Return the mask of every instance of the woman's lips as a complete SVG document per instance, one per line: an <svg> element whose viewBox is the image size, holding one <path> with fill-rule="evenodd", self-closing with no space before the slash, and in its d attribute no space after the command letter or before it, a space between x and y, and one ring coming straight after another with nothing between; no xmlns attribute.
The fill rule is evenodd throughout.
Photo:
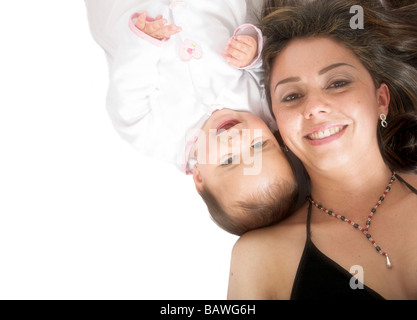
<svg viewBox="0 0 417 320"><path fill-rule="evenodd" d="M345 131L347 127L347 125L338 125L330 127L317 129L306 135L305 137L311 144L315 145L319 145L331 142L341 137Z"/></svg>

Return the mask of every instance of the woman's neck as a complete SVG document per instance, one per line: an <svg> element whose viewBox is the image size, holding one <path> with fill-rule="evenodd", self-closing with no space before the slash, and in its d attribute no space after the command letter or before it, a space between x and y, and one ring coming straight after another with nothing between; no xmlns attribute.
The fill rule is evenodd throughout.
<svg viewBox="0 0 417 320"><path fill-rule="evenodd" d="M336 214L349 215L350 219L356 218L352 214L360 218L372 208L383 193L388 184L392 174L391 170L381 161L371 166L365 167L360 165L347 169L343 169L332 171L324 171L320 172L316 170L307 169L311 179L311 195L314 200L330 210L334 211Z"/></svg>

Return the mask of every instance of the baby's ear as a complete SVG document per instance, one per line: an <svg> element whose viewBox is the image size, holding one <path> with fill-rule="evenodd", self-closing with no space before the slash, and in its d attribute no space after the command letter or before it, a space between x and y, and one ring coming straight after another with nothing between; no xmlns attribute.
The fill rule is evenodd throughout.
<svg viewBox="0 0 417 320"><path fill-rule="evenodd" d="M193 178L197 192L200 193L202 192L203 188L203 179L202 174L198 167L198 165L196 164L193 169Z"/></svg>

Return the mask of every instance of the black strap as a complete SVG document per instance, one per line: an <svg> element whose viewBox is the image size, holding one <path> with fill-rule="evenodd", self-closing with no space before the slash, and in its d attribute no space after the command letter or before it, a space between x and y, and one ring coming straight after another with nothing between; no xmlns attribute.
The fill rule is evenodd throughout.
<svg viewBox="0 0 417 320"><path fill-rule="evenodd" d="M306 227L307 235L306 240L309 241L311 240L311 230L310 226L311 218L312 209L312 205L311 201L307 201L309 202L308 210L307 221Z"/></svg>
<svg viewBox="0 0 417 320"><path fill-rule="evenodd" d="M410 190L416 194L417 194L417 189L416 189L408 183L400 176L397 174L395 174L396 178L397 178L407 186Z"/></svg>

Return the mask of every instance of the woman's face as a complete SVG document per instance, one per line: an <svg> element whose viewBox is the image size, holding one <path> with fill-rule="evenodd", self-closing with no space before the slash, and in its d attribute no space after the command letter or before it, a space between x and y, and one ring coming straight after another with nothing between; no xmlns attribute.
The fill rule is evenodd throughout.
<svg viewBox="0 0 417 320"><path fill-rule="evenodd" d="M371 157L380 156L377 139L377 129L379 114L388 112L389 94L387 86L383 84L380 88L376 89L370 74L355 55L343 45L333 40L326 38L295 39L285 48L275 60L272 72L270 85L272 106L279 130L287 146L297 155L307 168L315 168L319 170L340 169L342 165L352 166Z"/></svg>

